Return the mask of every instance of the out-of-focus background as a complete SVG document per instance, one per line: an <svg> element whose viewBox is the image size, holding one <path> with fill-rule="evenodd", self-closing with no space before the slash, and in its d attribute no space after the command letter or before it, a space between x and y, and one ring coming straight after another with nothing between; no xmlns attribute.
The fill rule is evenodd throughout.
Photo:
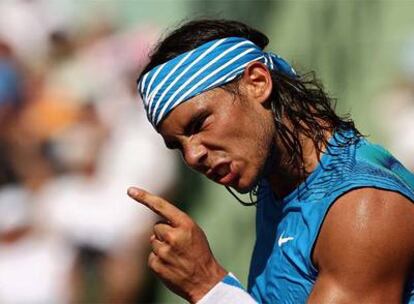
<svg viewBox="0 0 414 304"><path fill-rule="evenodd" d="M242 0L238 1L180 0L95 1L77 0L0 0L0 303L185 303L165 289L147 269L148 239L155 216L128 198L125 191L129 185L138 185L176 202L194 217L207 233L212 249L219 261L245 283L254 240L254 208L242 207L221 187L185 168L176 154L165 149L158 134L151 129L136 93L136 77L145 64L151 48L161 36L187 19L207 17L238 19L265 32L271 40L268 48L290 61L300 72L315 71L330 93L337 98L337 108L340 113L350 112L360 130L372 140L386 146L410 169L414 170L414 1L276 1Z"/></svg>

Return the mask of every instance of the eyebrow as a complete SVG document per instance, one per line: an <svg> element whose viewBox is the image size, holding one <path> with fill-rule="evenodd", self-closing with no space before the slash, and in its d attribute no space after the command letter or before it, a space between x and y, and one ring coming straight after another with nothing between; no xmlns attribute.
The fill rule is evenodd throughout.
<svg viewBox="0 0 414 304"><path fill-rule="evenodd" d="M190 134L194 127L200 120L201 119L207 116L207 114L205 110L200 110L199 112L193 115L193 116L187 124L184 129L184 133L186 134Z"/></svg>
<svg viewBox="0 0 414 304"><path fill-rule="evenodd" d="M199 120L207 116L208 114L205 109L201 109L193 115L189 121L185 126L183 132L184 130L184 134L189 135L192 130L193 129L195 124L199 122ZM180 145L181 146L179 142L175 140L166 140L164 139L165 144L167 148L172 150L176 149L180 149Z"/></svg>

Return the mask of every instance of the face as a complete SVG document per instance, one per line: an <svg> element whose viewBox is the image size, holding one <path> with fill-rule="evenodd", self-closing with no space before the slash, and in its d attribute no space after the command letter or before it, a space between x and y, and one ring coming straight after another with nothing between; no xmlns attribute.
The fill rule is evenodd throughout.
<svg viewBox="0 0 414 304"><path fill-rule="evenodd" d="M221 88L217 88L198 95L176 107L161 123L158 130L163 137L167 147L180 150L187 165L205 175L213 181L226 186L230 186L240 192L247 192L255 185L262 172L274 141L274 127L272 113L261 100L251 96L249 89L243 91L242 98Z"/></svg>

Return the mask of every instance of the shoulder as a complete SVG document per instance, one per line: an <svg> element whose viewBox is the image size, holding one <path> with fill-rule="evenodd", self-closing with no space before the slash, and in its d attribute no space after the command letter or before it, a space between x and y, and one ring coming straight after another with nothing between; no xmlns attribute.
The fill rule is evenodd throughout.
<svg viewBox="0 0 414 304"><path fill-rule="evenodd" d="M414 202L402 195L396 192L376 189L374 188L361 188L349 192L337 199L330 209L321 228L315 249L315 253L319 245L323 246L328 245L338 245L331 249L332 254L325 252L321 252L315 256L317 262L320 257L329 258L330 255L343 255L343 251L334 249L341 245L344 249L351 250L350 254L356 254L354 249L366 249L368 253L369 250L380 246L385 249L391 245L399 247L401 242L412 245L412 249L414 252L414 225L412 224L414 220Z"/></svg>
<svg viewBox="0 0 414 304"><path fill-rule="evenodd" d="M382 190L371 188L361 188L350 192L338 198L329 211L321 228L313 253L313 260L321 274L343 284L343 288L364 288L366 292L371 288L376 287L375 282L384 281L389 283L394 280L404 283L404 278L410 275L414 259L414 203L404 196L396 192Z"/></svg>

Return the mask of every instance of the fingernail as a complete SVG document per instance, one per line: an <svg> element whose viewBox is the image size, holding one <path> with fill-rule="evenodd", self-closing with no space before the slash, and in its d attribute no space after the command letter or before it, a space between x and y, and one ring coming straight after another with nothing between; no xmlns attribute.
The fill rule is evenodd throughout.
<svg viewBox="0 0 414 304"><path fill-rule="evenodd" d="M139 191L135 188L134 187L130 187L127 192L129 196L134 196L138 195Z"/></svg>

